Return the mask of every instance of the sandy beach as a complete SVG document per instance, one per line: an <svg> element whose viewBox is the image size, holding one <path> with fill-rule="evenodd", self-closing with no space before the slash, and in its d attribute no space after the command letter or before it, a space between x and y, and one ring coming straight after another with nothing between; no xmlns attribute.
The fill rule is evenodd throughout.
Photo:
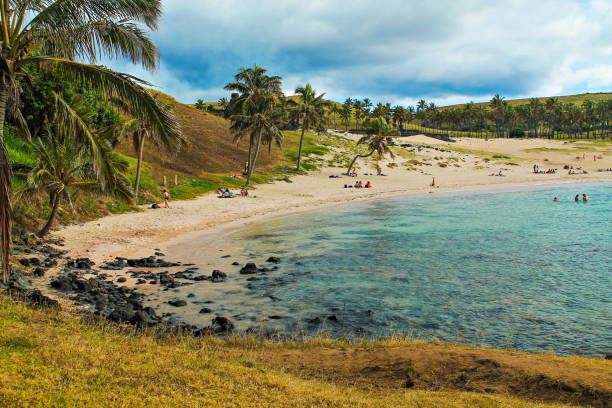
<svg viewBox="0 0 612 408"><path fill-rule="evenodd" d="M164 250L194 236L258 222L273 216L278 216L355 201L381 199L406 194L429 193L466 188L486 188L494 186L612 180L612 172L596 170L612 168L612 157L607 149L612 146L583 145L538 139L460 139L454 143L444 142L424 136L397 138L397 144L421 145L403 150L410 156L399 156L379 162L386 176L376 176L375 164L358 161L357 177L343 176L344 168L326 168L293 178L291 183L281 182L255 186L249 198L220 199L213 193L194 200L171 202L171 209L147 209L143 206L143 212L115 215L80 225L69 226L55 232L56 236L64 239L66 248L72 257L88 257L98 263L120 256L130 257L150 255L154 248ZM372 189L343 188L347 184L353 184L358 180L372 183ZM588 174L570 174L562 168L565 164L586 170ZM409 171L404 162L415 156L421 164ZM533 174L534 163L542 170L557 169L556 174ZM512 164L503 158L490 160L495 155L512 157ZM355 140L355 135L345 134L347 138ZM501 171L504 176L493 176ZM430 186L435 178L436 187ZM338 174L341 178L329 178Z"/></svg>

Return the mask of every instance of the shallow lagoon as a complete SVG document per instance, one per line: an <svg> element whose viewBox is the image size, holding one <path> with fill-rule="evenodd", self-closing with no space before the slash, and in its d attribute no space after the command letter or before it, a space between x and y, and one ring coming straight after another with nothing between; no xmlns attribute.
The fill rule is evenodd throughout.
<svg viewBox="0 0 612 408"><path fill-rule="evenodd" d="M612 350L612 184L584 184L523 188L513 191L440 193L345 205L274 220L241 230L215 241L216 247L231 248L225 269L231 261L256 261L259 265L272 266L263 262L270 254L282 258L277 270L251 276L233 274L223 286L207 283L184 289L195 293L195 306L181 310L181 318L190 323L205 325L212 315L198 315L198 300L212 302L214 313L230 317L240 329L255 328L284 335L324 333L342 337L384 336L399 333L416 338L543 352L600 356ZM573 195L585 192L592 198L588 203L574 203ZM553 203L552 196L558 196L560 201Z"/></svg>

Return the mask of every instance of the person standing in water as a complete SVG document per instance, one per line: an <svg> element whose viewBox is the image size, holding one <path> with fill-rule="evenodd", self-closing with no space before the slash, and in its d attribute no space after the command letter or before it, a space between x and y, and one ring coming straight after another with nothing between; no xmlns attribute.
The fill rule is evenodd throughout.
<svg viewBox="0 0 612 408"><path fill-rule="evenodd" d="M582 196L582 201L585 202L589 201L590 199L587 195L583 193Z"/></svg>
<svg viewBox="0 0 612 408"><path fill-rule="evenodd" d="M579 198L579 194L576 194L575 198L574 199L575 202L579 202L580 201Z"/></svg>
<svg viewBox="0 0 612 408"><path fill-rule="evenodd" d="M163 196L164 200L165 208L170 208L169 203L170 195L168 191L164 189L163 192Z"/></svg>

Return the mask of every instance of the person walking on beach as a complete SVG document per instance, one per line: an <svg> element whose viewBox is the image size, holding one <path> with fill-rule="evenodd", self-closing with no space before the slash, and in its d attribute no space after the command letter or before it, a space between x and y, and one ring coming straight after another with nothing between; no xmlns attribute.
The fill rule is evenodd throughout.
<svg viewBox="0 0 612 408"><path fill-rule="evenodd" d="M164 189L163 192L163 196L164 200L165 208L170 208L169 203L170 195L168 191Z"/></svg>

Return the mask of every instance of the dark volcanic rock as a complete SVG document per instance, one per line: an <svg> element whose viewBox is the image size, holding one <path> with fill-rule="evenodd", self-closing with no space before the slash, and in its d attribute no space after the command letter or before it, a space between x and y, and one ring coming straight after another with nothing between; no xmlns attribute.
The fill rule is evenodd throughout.
<svg viewBox="0 0 612 408"><path fill-rule="evenodd" d="M120 270L126 268L128 265L125 258L116 257L115 261L109 262L106 263L101 266L100 269L107 270Z"/></svg>
<svg viewBox="0 0 612 408"><path fill-rule="evenodd" d="M221 271L217 270L213 270L211 277L211 282L222 282L226 280L227 274Z"/></svg>
<svg viewBox="0 0 612 408"><path fill-rule="evenodd" d="M212 311L211 309L207 307L203 307L199 312L200 314L204 314L211 313Z"/></svg>
<svg viewBox="0 0 612 408"><path fill-rule="evenodd" d="M240 264L239 262L235 261L232 263L232 265L237 266L241 265Z"/></svg>
<svg viewBox="0 0 612 408"><path fill-rule="evenodd" d="M131 267L161 268L168 267L180 266L180 263L175 263L167 262L154 256L149 256L151 257L136 259L126 259L127 264Z"/></svg>
<svg viewBox="0 0 612 408"><path fill-rule="evenodd" d="M327 318L327 320L328 320L332 321L337 322L338 320L337 316L333 315L329 315Z"/></svg>
<svg viewBox="0 0 612 408"><path fill-rule="evenodd" d="M232 322L227 318L222 316L216 316L212 321L212 325L211 327L214 332L219 333L224 333L230 332L233 330L234 326Z"/></svg>
<svg viewBox="0 0 612 408"><path fill-rule="evenodd" d="M179 299L181 300L172 300L168 301L169 304L175 307L182 307L187 305L185 304L187 304L185 300Z"/></svg>
<svg viewBox="0 0 612 408"><path fill-rule="evenodd" d="M254 274L258 272L259 271L257 267L254 263L248 263L238 272L241 274Z"/></svg>
<svg viewBox="0 0 612 408"><path fill-rule="evenodd" d="M43 277L45 273L46 272L44 268L40 267L36 267L33 271L33 274L38 277Z"/></svg>
<svg viewBox="0 0 612 408"><path fill-rule="evenodd" d="M93 265L94 267L95 263L88 258L78 258L74 260L69 258L68 259L66 265L69 268L73 269L86 270L90 270Z"/></svg>
<svg viewBox="0 0 612 408"><path fill-rule="evenodd" d="M272 256L268 258L266 262L273 263L279 263L281 261L279 257L273 256Z"/></svg>
<svg viewBox="0 0 612 408"><path fill-rule="evenodd" d="M315 324L313 325L319 324L321 323L321 319L318 317L313 317L315 318L306 319L306 322L309 324Z"/></svg>
<svg viewBox="0 0 612 408"><path fill-rule="evenodd" d="M71 298L77 303L92 306L93 313L119 323L129 323L141 326L148 326L158 324L162 321L152 308L143 308L142 301L144 296L124 286L119 287L111 282L105 280L105 276L101 274L93 278L86 279L80 276L80 271L68 271L51 281L51 286L60 291L74 294Z"/></svg>
<svg viewBox="0 0 612 408"><path fill-rule="evenodd" d="M194 281L203 281L208 280L211 278L208 276L204 275L200 275L193 278Z"/></svg>

